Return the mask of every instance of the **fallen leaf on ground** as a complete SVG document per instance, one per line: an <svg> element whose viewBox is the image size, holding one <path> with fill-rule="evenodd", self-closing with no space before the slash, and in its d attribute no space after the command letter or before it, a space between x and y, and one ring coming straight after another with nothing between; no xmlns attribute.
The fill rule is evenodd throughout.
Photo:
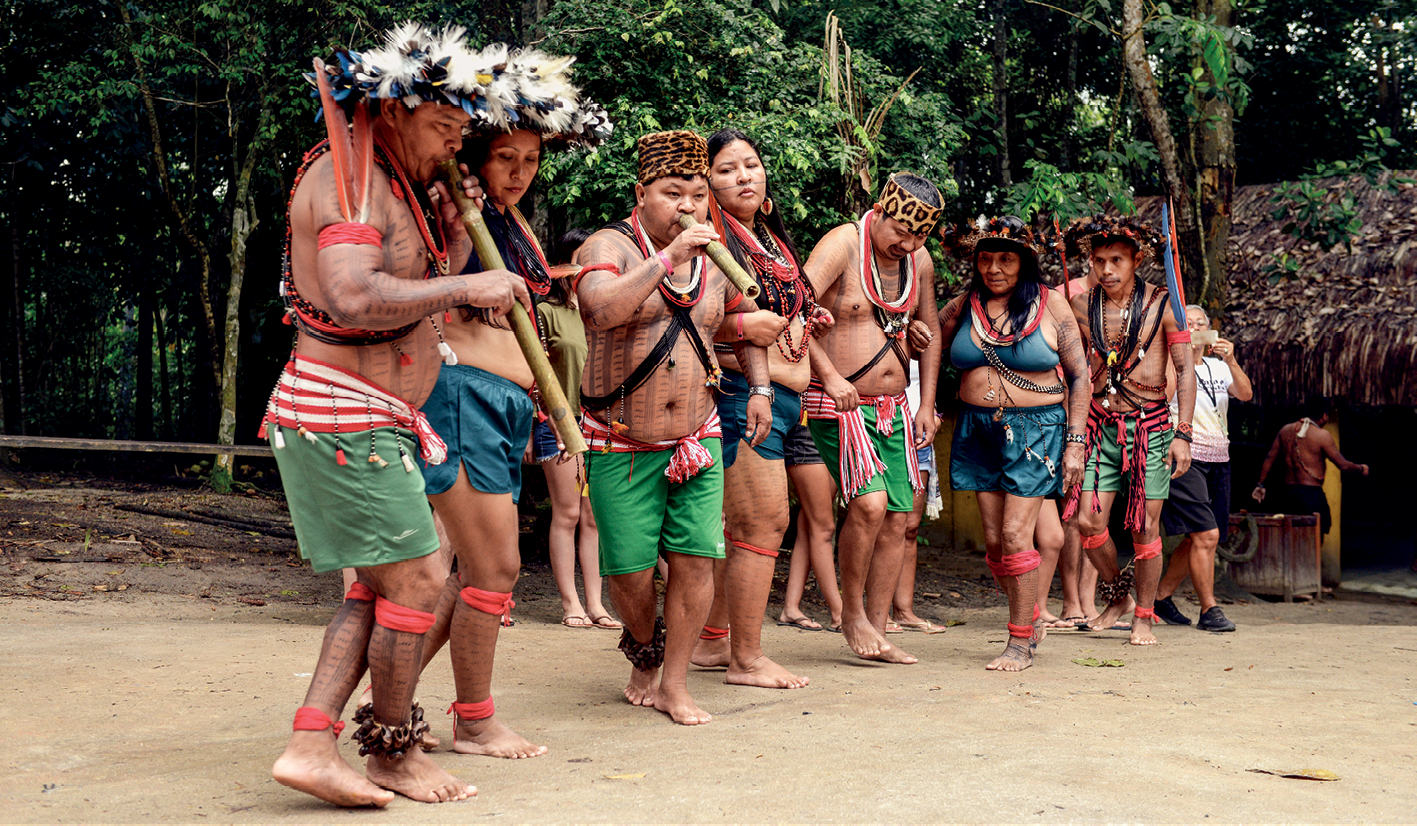
<svg viewBox="0 0 1417 826"><path fill-rule="evenodd" d="M603 775L607 779L618 780L641 779L645 777L647 773L630 773L631 774L608 775L610 774Z"/></svg>
<svg viewBox="0 0 1417 826"><path fill-rule="evenodd" d="M238 601L248 605L259 607L263 606L266 604L264 600L248 597L238 597Z"/></svg>
<svg viewBox="0 0 1417 826"><path fill-rule="evenodd" d="M1097 658L1088 657L1086 658L1073 659L1072 662L1088 667L1125 667L1124 661L1119 659L1098 660Z"/></svg>
<svg viewBox="0 0 1417 826"><path fill-rule="evenodd" d="M939 593L923 592L921 597L930 598L938 598L942 595Z"/></svg>
<svg viewBox="0 0 1417 826"><path fill-rule="evenodd" d="M1331 771L1320 769L1274 770L1258 769L1248 769L1249 772L1266 774L1284 778L1321 781L1336 781L1341 778Z"/></svg>
<svg viewBox="0 0 1417 826"><path fill-rule="evenodd" d="M947 620L942 624L946 627L953 627L966 624L966 621L962 620L955 619L953 620Z"/></svg>

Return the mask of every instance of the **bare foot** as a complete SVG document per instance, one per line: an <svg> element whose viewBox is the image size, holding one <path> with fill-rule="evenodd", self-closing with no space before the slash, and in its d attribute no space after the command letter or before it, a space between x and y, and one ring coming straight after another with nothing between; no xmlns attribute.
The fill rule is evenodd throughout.
<svg viewBox="0 0 1417 826"><path fill-rule="evenodd" d="M499 721L494 717L473 721L458 720L455 725L454 743L452 750L458 753L516 759L535 757L547 753L547 747L533 744Z"/></svg>
<svg viewBox="0 0 1417 826"><path fill-rule="evenodd" d="M1018 672L1028 668L1033 664L1033 644L1029 641L1022 638L1011 637L1004 652L998 657L985 666L986 670L1010 672Z"/></svg>
<svg viewBox="0 0 1417 826"><path fill-rule="evenodd" d="M632 705L643 706L656 706L656 693L659 669L658 668L647 671L642 671L632 666L630 682L624 690L625 697Z"/></svg>
<svg viewBox="0 0 1417 826"><path fill-rule="evenodd" d="M710 640L699 639L696 643L690 659L692 665L702 668L723 668L730 665L731 660L729 639L725 637L720 639Z"/></svg>
<svg viewBox="0 0 1417 826"><path fill-rule="evenodd" d="M420 747L426 752L430 752L436 750L441 744L440 739L432 734L431 731L426 731L421 735L420 742ZM357 709L373 702L372 684L362 692L355 707Z"/></svg>
<svg viewBox="0 0 1417 826"><path fill-rule="evenodd" d="M1132 626L1129 642L1132 645L1142 646L1147 645L1156 645L1160 643L1153 633L1151 620L1137 617L1133 617Z"/></svg>
<svg viewBox="0 0 1417 826"><path fill-rule="evenodd" d="M415 801L433 803L457 801L476 795L476 788L459 780L441 768L421 750L411 750L402 759L394 760L370 755L366 768L367 777L376 785L405 796Z"/></svg>
<svg viewBox="0 0 1417 826"><path fill-rule="evenodd" d="M670 716L673 721L682 725L701 725L710 722L712 717L700 708L686 690L670 690L660 686L656 693L654 708Z"/></svg>
<svg viewBox="0 0 1417 826"><path fill-rule="evenodd" d="M892 647L868 620L863 617L856 620L842 622L839 627L849 646L858 656L866 658L876 657L884 650Z"/></svg>
<svg viewBox="0 0 1417 826"><path fill-rule="evenodd" d="M1102 631L1108 630L1125 614L1129 614L1134 611L1136 603L1132 597L1128 596L1125 600L1109 605L1099 616L1086 620L1089 630Z"/></svg>
<svg viewBox="0 0 1417 826"><path fill-rule="evenodd" d="M273 766L272 775L277 782L338 806L350 807L371 806L384 807L394 799L393 793L376 785L357 773L339 754L335 739L328 730L295 732L285 750Z"/></svg>
<svg viewBox="0 0 1417 826"><path fill-rule="evenodd" d="M860 657L864 659L893 664L918 664L918 658L905 652L896 646L885 644L879 654Z"/></svg>
<svg viewBox="0 0 1417 826"><path fill-rule="evenodd" d="M735 663L729 665L725 681L728 684L780 689L794 689L806 687L810 682L810 678L794 675L779 664L764 655L760 655L744 666L739 666Z"/></svg>

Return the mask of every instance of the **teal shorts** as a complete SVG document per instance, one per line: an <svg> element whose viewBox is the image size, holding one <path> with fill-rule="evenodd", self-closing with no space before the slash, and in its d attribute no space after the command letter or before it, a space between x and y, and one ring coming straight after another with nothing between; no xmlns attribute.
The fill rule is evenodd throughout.
<svg viewBox="0 0 1417 826"><path fill-rule="evenodd" d="M447 492L456 481L460 467L465 468L472 489L489 494L512 494L513 500L518 500L521 487L521 461L530 438L534 416L534 406L526 390L510 380L478 368L464 365L443 365L431 394L421 409L434 429L447 445L448 461L438 465L426 465L423 472L429 495Z"/></svg>
<svg viewBox="0 0 1417 826"><path fill-rule="evenodd" d="M751 437L745 428L749 386L745 375L725 368L720 386L722 392L718 405L723 435L723 449L724 467L729 468L735 463L740 441L751 442ZM771 461L783 461L785 456L784 446L787 433L798 423L801 413L801 402L799 393L773 382L774 398L771 407L772 423L770 431L762 443L752 449L761 457Z"/></svg>
<svg viewBox="0 0 1417 826"><path fill-rule="evenodd" d="M674 450L604 453L593 450L586 453L586 482L589 487L589 499L599 530L601 575L612 576L640 572L654 567L662 551L721 559L726 555L722 523L723 481L722 440L716 437L699 440L713 457L713 464L682 483L673 483L664 475Z"/></svg>
<svg viewBox="0 0 1417 826"><path fill-rule="evenodd" d="M274 451L302 557L309 560L314 571L322 573L348 567L363 568L423 557L438 549L439 543L425 492L423 474L408 471L400 460L400 443L406 453L417 456L417 437L410 430L383 427L373 430L375 448L381 457L393 457L386 467L367 461L371 431L357 431L342 435L339 443L347 455L347 465L337 463L335 436L321 432L313 444L289 428L282 428L285 446Z"/></svg>
<svg viewBox="0 0 1417 826"><path fill-rule="evenodd" d="M963 404L952 439L950 461L950 481L953 491L999 491L1022 498L1043 497L1058 491L1061 484L1060 468L1067 422L1066 412L1061 404L1024 408L1005 408L1000 421L993 421L996 409ZM1045 456L1053 461L1053 471L1049 471Z"/></svg>
<svg viewBox="0 0 1417 826"><path fill-rule="evenodd" d="M898 406L893 433L889 437L876 430L877 411L873 405L862 405L860 409L865 420L866 430L878 457L887 468L883 473L877 473L855 496L884 490L887 494L887 510L894 512L912 512L914 508L914 484L910 477L908 451L915 452L911 434L913 423L905 419L903 406ZM835 419L808 419L808 429L826 466L840 490L840 460L839 427Z"/></svg>

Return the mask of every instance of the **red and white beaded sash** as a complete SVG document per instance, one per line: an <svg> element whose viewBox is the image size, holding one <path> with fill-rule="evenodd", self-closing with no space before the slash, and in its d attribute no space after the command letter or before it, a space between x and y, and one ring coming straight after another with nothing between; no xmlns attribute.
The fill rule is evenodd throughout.
<svg viewBox="0 0 1417 826"><path fill-rule="evenodd" d="M654 452L673 449L674 453L664 474L673 482L681 483L713 465L713 456L699 441L705 438L722 437L721 421L716 406L698 430L678 439L670 439L653 442L642 442L618 433L586 411L582 418L582 431L589 449L603 453L620 452Z"/></svg>
<svg viewBox="0 0 1417 826"><path fill-rule="evenodd" d="M876 409L876 430L889 437L894 431L894 421L897 409L901 410L906 428L906 451L910 480L914 491L923 490L919 477L918 457L910 433L913 416L906 394L860 396L860 406L848 412L838 412L832 399L817 382L813 381L802 394L802 406L807 419L835 420L839 428L839 477L843 496L849 500L877 474L885 471L887 467L877 454L866 429L862 407L869 405Z"/></svg>

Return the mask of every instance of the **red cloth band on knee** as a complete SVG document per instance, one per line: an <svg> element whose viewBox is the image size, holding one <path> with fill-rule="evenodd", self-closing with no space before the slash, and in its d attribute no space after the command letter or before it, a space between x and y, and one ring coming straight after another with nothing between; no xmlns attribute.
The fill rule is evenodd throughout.
<svg viewBox="0 0 1417 826"><path fill-rule="evenodd" d="M437 619L433 613L420 611L393 603L380 595L375 601L375 623L391 630L420 634L425 634Z"/></svg>
<svg viewBox="0 0 1417 826"><path fill-rule="evenodd" d="M1037 569L1041 563L1041 555L1035 549L1012 554L1004 555L997 561L986 556L986 563L995 577L1018 576Z"/></svg>
<svg viewBox="0 0 1417 826"><path fill-rule="evenodd" d="M1016 638L1031 638L1033 634L1033 625L1018 625L1011 623L1007 624L1009 635Z"/></svg>
<svg viewBox="0 0 1417 826"><path fill-rule="evenodd" d="M372 589L360 582L355 582L350 587L345 596L345 600L374 601L377 595Z"/></svg>
<svg viewBox="0 0 1417 826"><path fill-rule="evenodd" d="M378 248L382 248L382 235L374 228L367 224L351 222L334 224L325 227L318 233L318 249L322 250L329 246L340 244L369 245Z"/></svg>
<svg viewBox="0 0 1417 826"><path fill-rule="evenodd" d="M487 719L495 715L494 699L490 696L483 701L475 703L451 703L447 713L455 713L457 719L461 721L473 722Z"/></svg>
<svg viewBox="0 0 1417 826"><path fill-rule="evenodd" d="M1134 616L1139 619L1147 619L1156 624L1158 617L1153 609L1147 609L1138 606L1134 610Z"/></svg>
<svg viewBox="0 0 1417 826"><path fill-rule="evenodd" d="M1100 547L1108 540L1110 535L1105 529L1102 533L1094 535L1081 535L1081 545L1084 549L1088 549Z"/></svg>
<svg viewBox="0 0 1417 826"><path fill-rule="evenodd" d="M515 605L510 592L492 592L468 586L460 590L460 596L465 603L474 609L484 613L499 616L507 614Z"/></svg>
<svg viewBox="0 0 1417 826"><path fill-rule="evenodd" d="M1165 334L1167 346L1182 343L1190 343L1192 339L1190 329L1173 332L1169 332Z"/></svg>
<svg viewBox="0 0 1417 826"><path fill-rule="evenodd" d="M719 628L705 625L699 639L709 641L723 639L729 636L729 629L725 628Z"/></svg>
<svg viewBox="0 0 1417 826"><path fill-rule="evenodd" d="M335 739L339 737L345 726L343 721L334 722L322 711L313 707L305 706L298 709L294 716L293 731L320 731L332 728Z"/></svg>
<svg viewBox="0 0 1417 826"><path fill-rule="evenodd" d="M779 557L779 551L759 547L737 540L730 540L730 543L734 546L753 553L773 558Z"/></svg>
<svg viewBox="0 0 1417 826"><path fill-rule="evenodd" d="M1144 560L1158 557L1162 554L1163 540L1159 537L1150 543L1141 544L1135 546L1135 558L1138 560Z"/></svg>

